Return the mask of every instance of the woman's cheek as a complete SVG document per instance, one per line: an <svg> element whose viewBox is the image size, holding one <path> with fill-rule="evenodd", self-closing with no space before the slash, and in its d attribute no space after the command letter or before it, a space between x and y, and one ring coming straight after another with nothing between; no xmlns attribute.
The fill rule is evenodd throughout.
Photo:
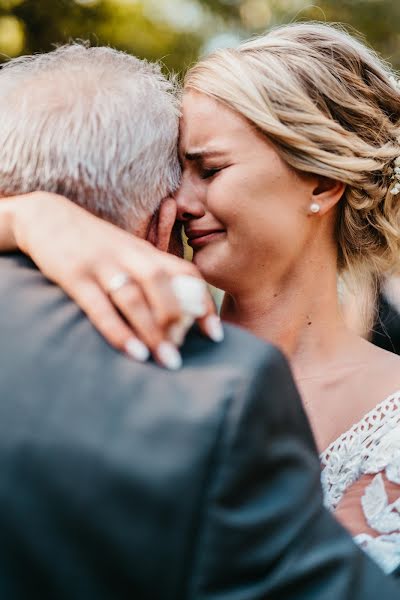
<svg viewBox="0 0 400 600"><path fill-rule="evenodd" d="M230 167L225 170L223 170L213 179L209 189L210 194L221 207L230 205L235 202L235 198L242 195L241 190L246 188L245 182L238 171L234 167Z"/></svg>

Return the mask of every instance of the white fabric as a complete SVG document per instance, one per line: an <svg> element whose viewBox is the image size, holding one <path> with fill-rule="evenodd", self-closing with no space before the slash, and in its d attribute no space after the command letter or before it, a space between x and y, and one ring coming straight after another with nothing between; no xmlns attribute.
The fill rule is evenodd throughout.
<svg viewBox="0 0 400 600"><path fill-rule="evenodd" d="M326 506L334 511L347 489L363 475L370 474L376 475L366 488L361 502L366 521L370 527L380 535L373 537L365 533L355 536L355 540L388 574L400 565L400 389L379 404L329 446L320 456L323 469L321 477ZM399 496L393 503L389 503L382 472L387 480L399 486Z"/></svg>

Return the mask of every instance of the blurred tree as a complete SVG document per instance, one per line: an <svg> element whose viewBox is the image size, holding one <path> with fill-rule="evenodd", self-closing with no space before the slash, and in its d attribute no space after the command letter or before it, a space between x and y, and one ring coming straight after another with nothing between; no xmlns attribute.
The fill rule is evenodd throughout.
<svg viewBox="0 0 400 600"><path fill-rule="evenodd" d="M400 68L400 35L397 25L400 21L400 0L314 0L311 6L309 0L0 0L0 60L4 60L9 56L50 50L56 43L62 43L74 38L87 39L96 44L108 44L151 60L161 59L169 69L181 70L196 59L203 50L242 39L276 24L298 20L316 19L324 21L340 21L348 24L364 34L369 43Z"/></svg>
<svg viewBox="0 0 400 600"><path fill-rule="evenodd" d="M301 14L301 19L314 19L326 21L338 21L348 25L361 33L368 43L396 67L400 69L400 33L399 29L400 19L400 0L321 0L308 9L304 10Z"/></svg>
<svg viewBox="0 0 400 600"><path fill-rule="evenodd" d="M246 38L255 33L260 33L269 27L298 20L316 20L326 22L339 22L348 26L350 30L360 32L364 38L371 45L395 66L400 69L400 0L316 0L312 2L305 0L201 0L202 4L210 10L220 11L225 20L239 29L242 37Z"/></svg>
<svg viewBox="0 0 400 600"><path fill-rule="evenodd" d="M181 68L183 57L195 60L202 42L200 37L184 31L176 31L169 26L153 21L143 10L143 3L112 0L39 0L0 0L0 52L4 52L3 61L8 55L49 51L56 45L76 38L88 40L96 44L108 44L151 60L163 58L168 67L177 69ZM12 52L13 46L2 30L2 20L11 18L20 25L19 37L23 35L23 47L19 49L16 43L17 52Z"/></svg>
<svg viewBox="0 0 400 600"><path fill-rule="evenodd" d="M312 0L249 0L198 0L210 11L222 16L228 26L236 28L243 39L256 33L260 33L269 27L298 20L316 20L326 22L339 22L362 34L363 38L396 67L400 69L400 0Z"/></svg>

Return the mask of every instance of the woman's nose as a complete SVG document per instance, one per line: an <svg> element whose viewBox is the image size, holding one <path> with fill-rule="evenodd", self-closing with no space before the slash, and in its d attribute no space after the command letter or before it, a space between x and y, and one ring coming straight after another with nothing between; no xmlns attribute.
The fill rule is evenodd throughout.
<svg viewBox="0 0 400 600"><path fill-rule="evenodd" d="M205 208L200 196L199 191L196 187L189 182L182 181L182 183L178 191L175 195L177 206L177 220L184 222L194 219L201 218L205 213Z"/></svg>

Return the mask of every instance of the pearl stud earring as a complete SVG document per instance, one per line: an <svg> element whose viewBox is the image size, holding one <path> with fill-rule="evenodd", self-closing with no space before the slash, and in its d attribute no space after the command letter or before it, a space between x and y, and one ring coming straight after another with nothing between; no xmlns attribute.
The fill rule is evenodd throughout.
<svg viewBox="0 0 400 600"><path fill-rule="evenodd" d="M319 204L317 203L312 203L309 208L310 212L310 213L315 214L319 213L319 212L321 208Z"/></svg>

